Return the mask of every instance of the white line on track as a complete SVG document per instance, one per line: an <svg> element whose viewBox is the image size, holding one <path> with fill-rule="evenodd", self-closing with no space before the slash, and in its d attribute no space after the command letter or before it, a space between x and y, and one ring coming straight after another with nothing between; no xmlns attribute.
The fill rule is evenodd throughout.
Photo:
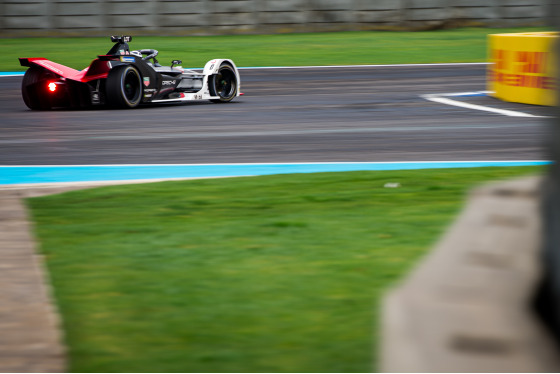
<svg viewBox="0 0 560 374"><path fill-rule="evenodd" d="M481 65L487 65L491 63L487 62L475 62L473 63L436 63L414 64L379 64L357 65L346 65L306 66L289 66L267 67L238 67L238 69L317 69L340 68L358 68L369 67L373 68L392 67L419 67L458 66Z"/></svg>
<svg viewBox="0 0 560 374"><path fill-rule="evenodd" d="M533 118L551 118L547 116L532 115L532 114L516 111L502 109L467 103L451 99L448 97L458 97L471 96L477 94L487 94L489 91L481 91L479 92L449 93L437 94L429 94L421 95L421 97L427 100L440 103L469 109L490 112L507 116Z"/></svg>

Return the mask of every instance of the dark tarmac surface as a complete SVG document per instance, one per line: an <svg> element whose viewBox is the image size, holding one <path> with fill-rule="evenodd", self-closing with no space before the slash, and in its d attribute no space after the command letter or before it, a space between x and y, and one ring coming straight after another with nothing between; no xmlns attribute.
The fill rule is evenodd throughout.
<svg viewBox="0 0 560 374"><path fill-rule="evenodd" d="M517 118L430 102L419 96L425 94L485 91L485 65L436 66L360 67L293 69L242 69L241 74L243 96L228 104L196 103L149 106L133 110L56 110L44 112L31 111L23 103L20 92L21 77L0 77L0 165L168 164L201 163L304 162L354 161L455 161L478 160L525 160L546 159L542 146L547 130L546 120L538 118ZM547 108L507 103L488 97L471 99L479 104L545 115Z"/></svg>

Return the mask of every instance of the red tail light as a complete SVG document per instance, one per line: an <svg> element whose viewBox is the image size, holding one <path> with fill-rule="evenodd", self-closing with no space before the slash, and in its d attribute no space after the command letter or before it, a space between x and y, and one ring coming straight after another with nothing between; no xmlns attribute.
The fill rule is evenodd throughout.
<svg viewBox="0 0 560 374"><path fill-rule="evenodd" d="M57 87L56 83L52 82L51 81L48 85L48 90L51 92L55 92L57 88Z"/></svg>

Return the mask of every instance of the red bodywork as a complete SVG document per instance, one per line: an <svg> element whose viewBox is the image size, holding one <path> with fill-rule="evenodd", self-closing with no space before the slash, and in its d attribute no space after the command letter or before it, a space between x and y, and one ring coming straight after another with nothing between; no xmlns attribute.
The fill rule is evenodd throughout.
<svg viewBox="0 0 560 374"><path fill-rule="evenodd" d="M19 59L22 66L31 66L36 65L48 70L64 78L80 82L86 83L93 80L106 78L111 68L108 61L110 60L114 60L115 58L111 56L98 56L100 57L92 62L89 67L79 71L61 64L53 62L44 58L21 58Z"/></svg>

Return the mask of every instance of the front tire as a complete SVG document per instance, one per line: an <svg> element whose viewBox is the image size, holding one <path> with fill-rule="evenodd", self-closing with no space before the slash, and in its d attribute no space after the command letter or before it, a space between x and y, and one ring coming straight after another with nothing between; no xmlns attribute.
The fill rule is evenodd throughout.
<svg viewBox="0 0 560 374"><path fill-rule="evenodd" d="M238 82L237 75L233 67L227 63L222 63L218 70L218 73L210 76L209 79L209 87L211 96L218 96L220 99L211 99L210 102L219 103L229 102L237 96L238 88Z"/></svg>
<svg viewBox="0 0 560 374"><path fill-rule="evenodd" d="M142 79L137 69L131 65L123 65L116 67L109 72L106 82L106 93L107 103L109 106L121 108L135 108L141 103L143 91Z"/></svg>

